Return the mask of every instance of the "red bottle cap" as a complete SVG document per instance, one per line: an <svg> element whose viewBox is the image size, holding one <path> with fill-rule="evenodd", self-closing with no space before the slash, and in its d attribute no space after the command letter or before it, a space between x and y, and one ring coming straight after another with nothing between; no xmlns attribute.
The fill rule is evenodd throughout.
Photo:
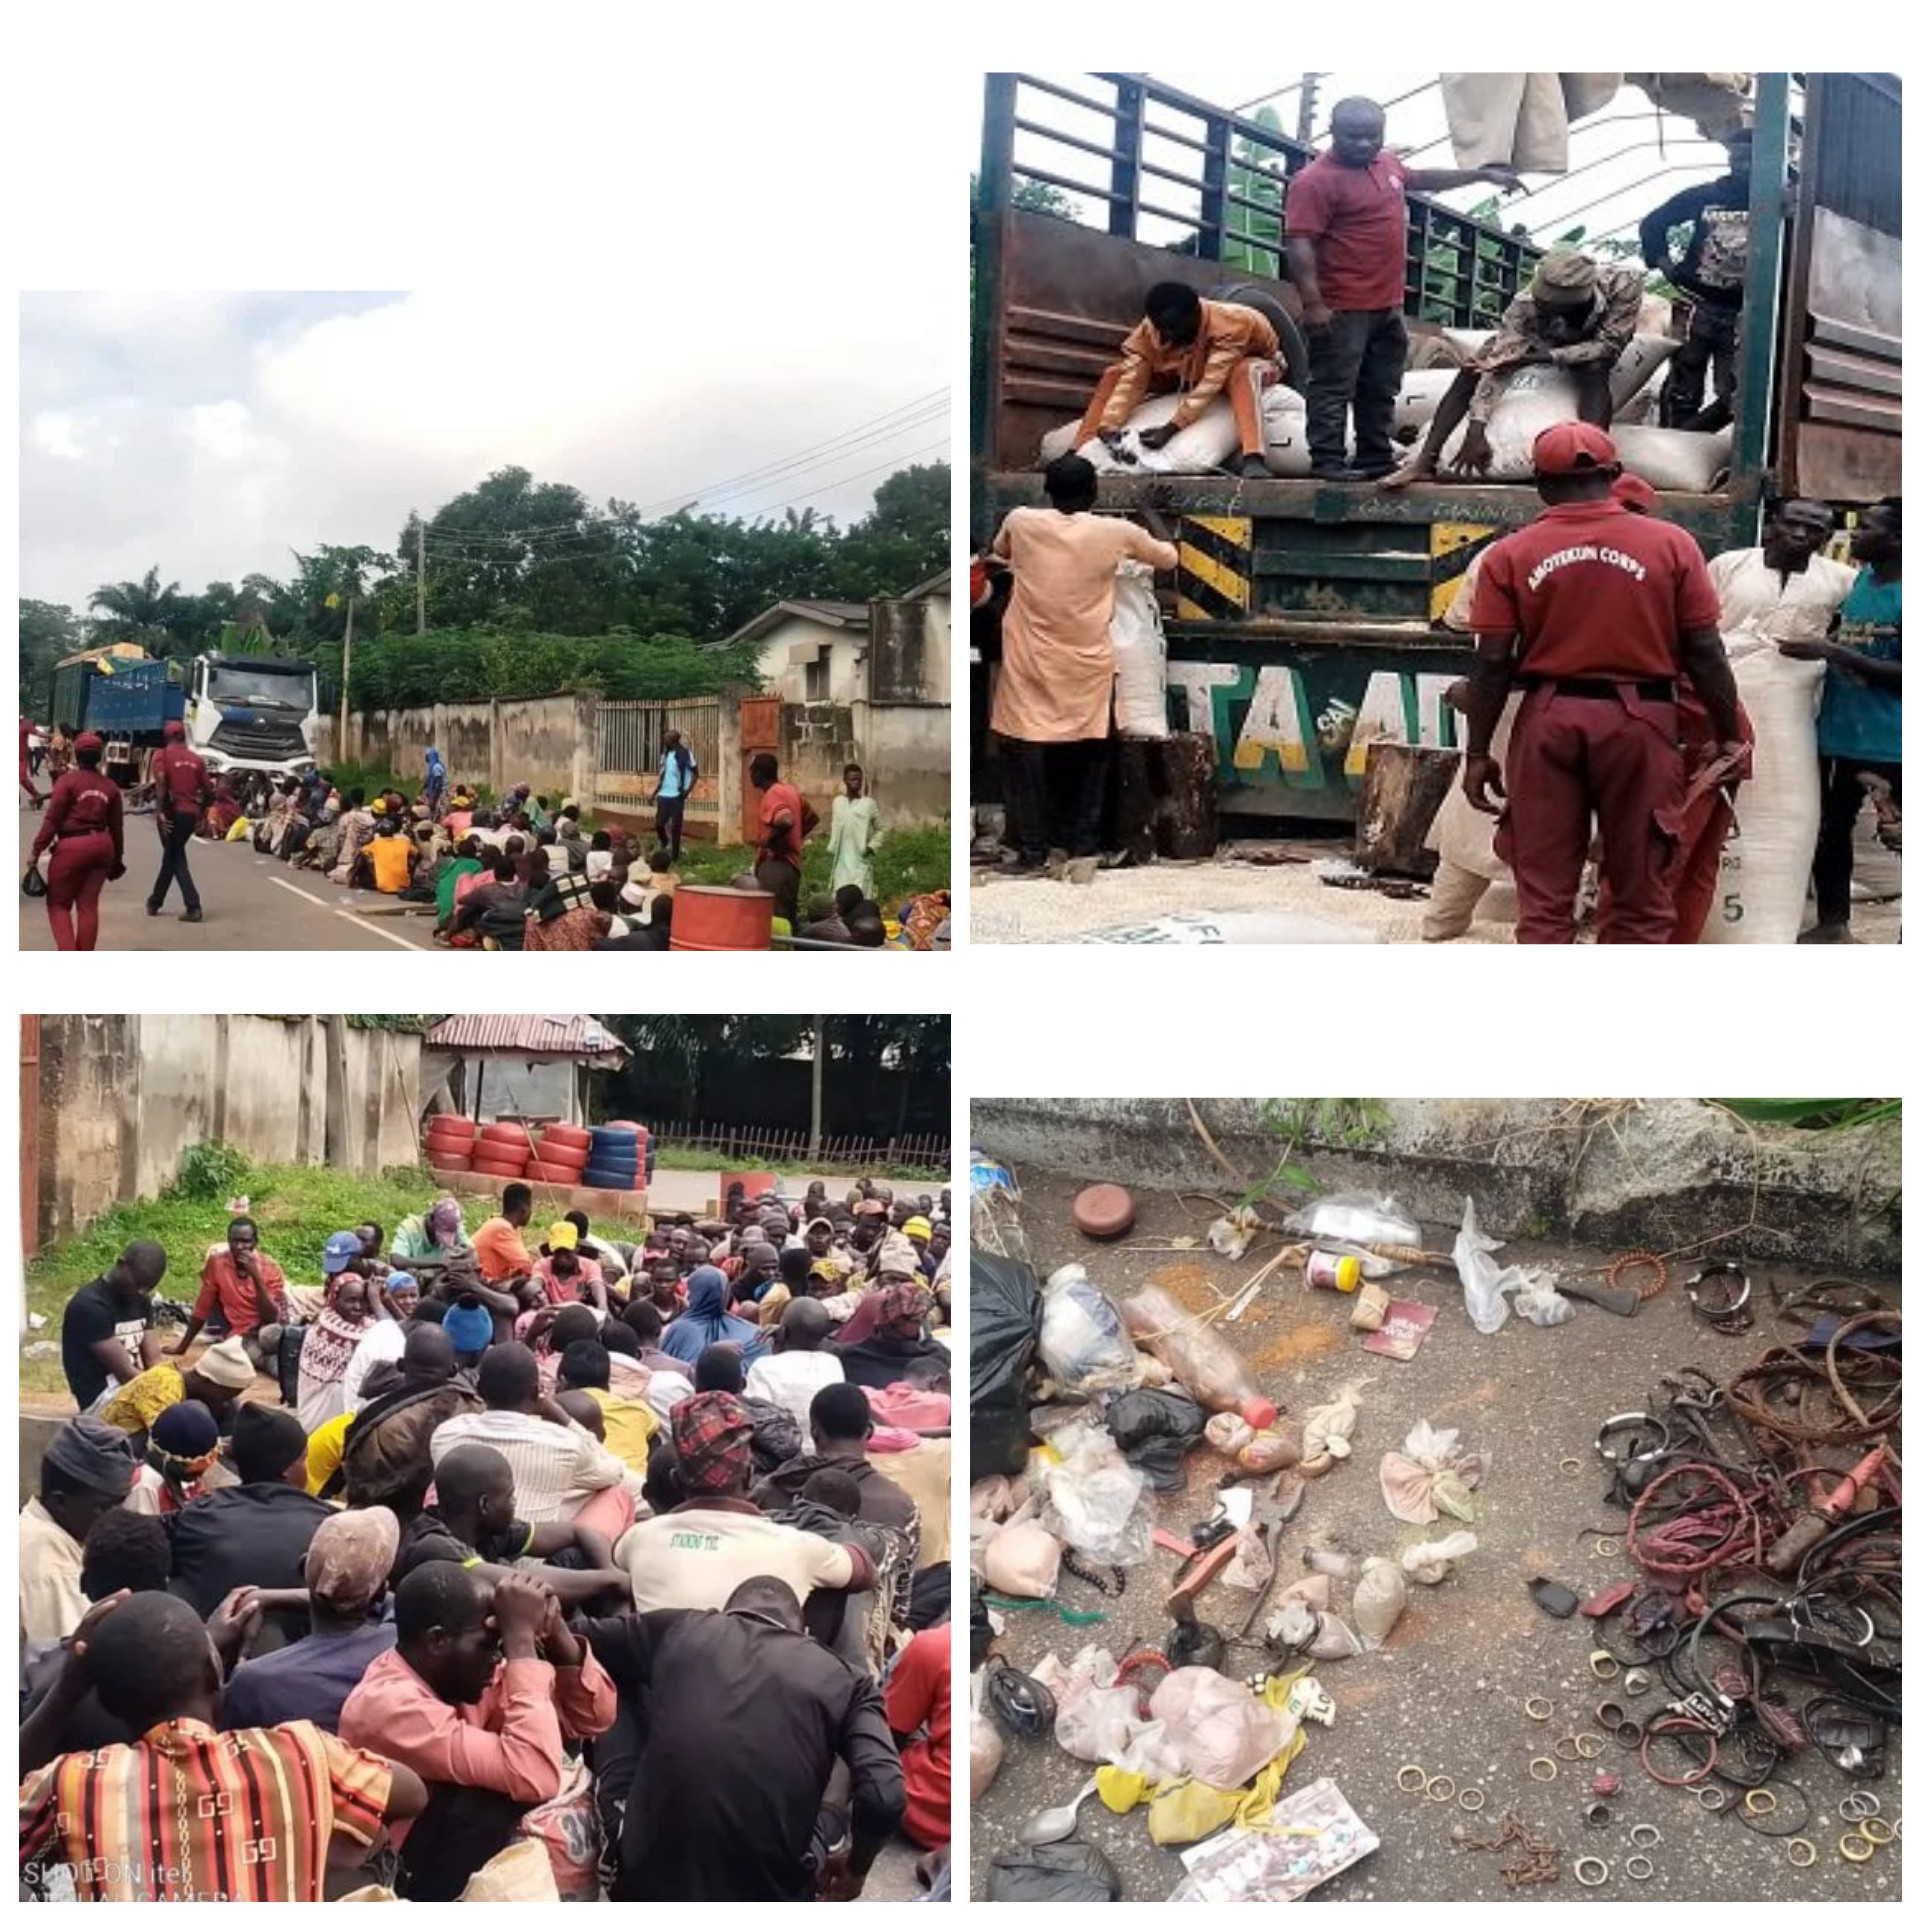
<svg viewBox="0 0 1920 1920"><path fill-rule="evenodd" d="M1277 1407L1270 1401L1260 1396L1252 1396L1243 1402L1240 1409L1243 1418L1255 1429L1265 1429L1271 1427L1277 1419Z"/></svg>

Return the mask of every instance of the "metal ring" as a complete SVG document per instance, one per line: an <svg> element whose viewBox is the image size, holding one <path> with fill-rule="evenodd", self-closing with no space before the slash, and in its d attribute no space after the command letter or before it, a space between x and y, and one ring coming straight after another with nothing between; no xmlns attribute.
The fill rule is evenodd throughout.
<svg viewBox="0 0 1920 1920"><path fill-rule="evenodd" d="M1554 1742L1553 1753L1556 1758L1571 1763L1582 1758L1578 1748L1574 1743L1574 1735L1562 1735Z"/></svg>
<svg viewBox="0 0 1920 1920"><path fill-rule="evenodd" d="M1636 1847L1645 1847L1658 1845L1662 1837L1658 1828L1650 1823L1637 1823L1629 1830L1629 1842Z"/></svg>
<svg viewBox="0 0 1920 1920"><path fill-rule="evenodd" d="M1840 1856L1851 1863L1860 1864L1870 1861L1875 1850L1873 1843L1858 1833L1850 1831L1840 1836L1838 1846ZM1850 1843L1859 1851L1850 1850Z"/></svg>
<svg viewBox="0 0 1920 1920"><path fill-rule="evenodd" d="M1409 1764L1400 1768L1396 1778L1396 1783L1402 1793L1417 1794L1424 1794L1427 1786L1427 1777L1421 1767ZM1412 1776L1413 1784L1409 1785L1409 1776Z"/></svg>
<svg viewBox="0 0 1920 1920"><path fill-rule="evenodd" d="M1469 1812L1476 1812L1485 1808L1486 1800L1484 1791L1477 1787L1470 1787L1459 1791L1456 1803L1461 1810Z"/></svg>
<svg viewBox="0 0 1920 1920"><path fill-rule="evenodd" d="M1659 1446L1642 1450L1628 1445L1625 1458L1653 1461L1665 1458L1671 1450L1671 1437L1666 1423L1648 1411L1611 1415L1601 1424L1594 1443L1595 1453L1606 1464L1620 1464L1622 1453L1607 1443L1614 1433L1645 1429L1658 1431Z"/></svg>
<svg viewBox="0 0 1920 1920"><path fill-rule="evenodd" d="M1616 1731L1626 1718L1625 1711L1617 1702L1601 1702L1596 1708L1594 1717L1599 1724L1610 1732Z"/></svg>
<svg viewBox="0 0 1920 1920"><path fill-rule="evenodd" d="M1609 1877L1609 1869L1605 1862L1593 1856L1584 1856L1575 1860L1573 1869L1576 1880L1584 1887L1597 1887L1606 1884ZM1594 1876L1590 1878L1587 1869L1595 1870Z"/></svg>
<svg viewBox="0 0 1920 1920"><path fill-rule="evenodd" d="M1524 1711L1530 1719L1537 1721L1545 1721L1551 1718L1553 1709L1550 1701L1540 1696L1531 1696L1524 1703Z"/></svg>
<svg viewBox="0 0 1920 1920"><path fill-rule="evenodd" d="M1866 1790L1854 1789L1840 1802L1839 1811L1844 1818L1855 1822L1881 1813L1881 1803L1876 1795Z"/></svg>
<svg viewBox="0 0 1920 1920"><path fill-rule="evenodd" d="M1589 1670L1599 1679L1606 1681L1617 1678L1622 1669L1618 1658L1605 1648L1595 1648L1589 1655Z"/></svg>
<svg viewBox="0 0 1920 1920"><path fill-rule="evenodd" d="M1812 1842L1802 1838L1792 1838L1787 1841L1787 1857L1792 1864L1803 1868L1815 1866L1817 1860L1817 1851Z"/></svg>
<svg viewBox="0 0 1920 1920"><path fill-rule="evenodd" d="M1599 1757L1603 1749L1603 1744L1597 1735L1585 1732L1572 1735L1575 1752L1581 1760L1591 1760Z"/></svg>
<svg viewBox="0 0 1920 1920"><path fill-rule="evenodd" d="M1727 1794L1718 1785L1709 1784L1695 1789L1696 1797L1703 1809L1712 1812L1722 1811L1728 1804Z"/></svg>
<svg viewBox="0 0 1920 1920"><path fill-rule="evenodd" d="M1603 1801L1594 1801L1586 1808L1584 1816L1588 1825L1595 1827L1603 1827L1611 1823L1611 1808Z"/></svg>
<svg viewBox="0 0 1920 1920"><path fill-rule="evenodd" d="M1607 1559L1618 1558L1620 1554L1619 1541L1615 1536L1603 1535L1596 1539L1593 1549L1593 1556Z"/></svg>
<svg viewBox="0 0 1920 1920"><path fill-rule="evenodd" d="M1637 1748L1641 1740L1643 1731L1640 1724L1630 1719L1623 1719L1614 1731L1616 1744L1625 1749Z"/></svg>
<svg viewBox="0 0 1920 1920"><path fill-rule="evenodd" d="M1426 1797L1438 1804L1444 1804L1455 1798L1455 1784L1451 1778L1442 1774L1430 1778L1427 1783ZM1447 1790L1444 1794L1435 1790L1443 1784Z"/></svg>
<svg viewBox="0 0 1920 1920"><path fill-rule="evenodd" d="M1578 1457L1572 1456L1562 1457L1558 1464L1560 1472L1571 1476L1581 1474L1584 1470L1584 1461Z"/></svg>
<svg viewBox="0 0 1920 1920"><path fill-rule="evenodd" d="M1558 1769L1554 1760L1546 1756L1533 1756L1529 1762L1529 1772L1534 1779L1542 1781L1550 1781L1557 1778Z"/></svg>
<svg viewBox="0 0 1920 1920"><path fill-rule="evenodd" d="M1644 1855L1636 1854L1628 1857L1624 1864L1624 1870L1628 1878L1638 1881L1650 1880L1654 1874L1653 1862ZM1643 1870L1635 1872L1636 1866Z"/></svg>
<svg viewBox="0 0 1920 1920"><path fill-rule="evenodd" d="M1894 1826L1878 1816L1869 1816L1859 1823L1859 1830L1863 1837L1877 1847L1889 1844L1895 1839Z"/></svg>
<svg viewBox="0 0 1920 1920"><path fill-rule="evenodd" d="M1635 1668L1629 1670L1625 1675L1622 1683L1623 1689L1627 1694L1637 1696L1650 1690L1652 1684L1650 1676L1643 1669Z"/></svg>
<svg viewBox="0 0 1920 1920"><path fill-rule="evenodd" d="M1748 1811L1761 1816L1775 1811L1778 1806L1777 1796L1768 1788L1762 1786L1749 1789L1744 1796L1744 1803Z"/></svg>

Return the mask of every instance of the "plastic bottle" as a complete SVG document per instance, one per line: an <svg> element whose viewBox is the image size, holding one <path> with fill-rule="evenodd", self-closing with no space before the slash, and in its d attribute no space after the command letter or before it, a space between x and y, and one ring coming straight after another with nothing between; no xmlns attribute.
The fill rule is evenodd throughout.
<svg viewBox="0 0 1920 1920"><path fill-rule="evenodd" d="M1362 1275L1360 1262L1356 1257L1315 1249L1309 1256L1305 1272L1308 1284L1314 1288L1352 1293L1360 1286Z"/></svg>
<svg viewBox="0 0 1920 1920"><path fill-rule="evenodd" d="M1233 1347L1211 1327L1195 1321L1164 1291L1150 1284L1121 1303L1121 1316L1133 1338L1166 1363L1195 1399L1212 1411L1237 1413L1254 1429L1270 1428L1277 1416L1276 1405L1260 1394Z"/></svg>

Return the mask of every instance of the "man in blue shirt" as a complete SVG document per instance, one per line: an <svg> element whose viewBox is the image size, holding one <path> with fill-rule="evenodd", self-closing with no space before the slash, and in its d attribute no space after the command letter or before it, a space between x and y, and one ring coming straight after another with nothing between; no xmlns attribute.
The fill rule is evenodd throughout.
<svg viewBox="0 0 1920 1920"><path fill-rule="evenodd" d="M677 730L667 730L662 739L662 758L656 793L656 839L660 845L669 848L671 861L677 864L680 855L685 805L698 779L697 762Z"/></svg>
<svg viewBox="0 0 1920 1920"><path fill-rule="evenodd" d="M1884 781L1896 806L1900 796L1901 726L1901 501L1892 497L1869 508L1859 517L1851 552L1862 568L1840 612L1835 638L1781 646L1792 657L1820 659L1827 665L1818 724L1822 800L1820 829L1812 868L1818 923L1800 936L1802 943L1849 942L1854 830L1869 777Z"/></svg>

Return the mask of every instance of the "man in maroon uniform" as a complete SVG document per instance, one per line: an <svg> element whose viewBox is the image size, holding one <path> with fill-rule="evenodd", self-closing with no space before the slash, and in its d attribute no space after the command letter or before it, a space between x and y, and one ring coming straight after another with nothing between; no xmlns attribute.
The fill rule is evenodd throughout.
<svg viewBox="0 0 1920 1920"><path fill-rule="evenodd" d="M1631 513L1610 495L1621 468L1613 440L1594 425L1575 423L1551 427L1533 443L1536 483L1547 510L1536 522L1495 544L1486 554L1470 618L1479 640L1468 693L1469 739L1461 782L1470 804L1489 813L1508 800L1499 840L1516 879L1521 943L1572 943L1576 898L1594 815L1598 816L1611 909L1607 937L1617 943L1666 944L1675 923L1671 868L1681 831L1685 783L1675 685L1684 673L1699 695L1718 743L1708 759L1744 768L1735 684L1718 631L1719 601L1694 538L1669 523ZM1504 779L1488 748L1511 684L1525 692L1515 720Z"/></svg>
<svg viewBox="0 0 1920 1920"><path fill-rule="evenodd" d="M186 743L184 726L176 720L165 724L165 745L152 757L151 770L155 793L155 815L162 846L162 864L146 906L149 916L158 916L177 877L186 910L181 917L190 923L202 920L201 902L186 859L189 845L198 825L209 788L207 764Z"/></svg>

